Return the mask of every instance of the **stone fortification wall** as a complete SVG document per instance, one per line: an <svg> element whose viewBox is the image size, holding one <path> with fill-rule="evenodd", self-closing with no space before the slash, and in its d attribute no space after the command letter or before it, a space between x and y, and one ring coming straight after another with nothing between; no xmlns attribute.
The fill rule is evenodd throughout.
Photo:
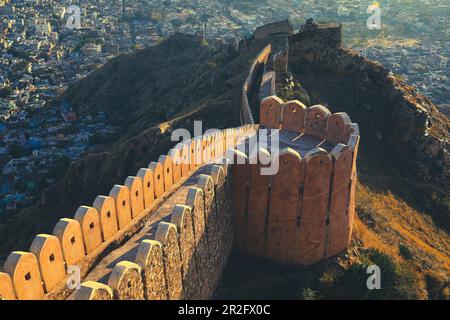
<svg viewBox="0 0 450 320"><path fill-rule="evenodd" d="M352 123L347 113L332 113L326 108L318 105L307 108L298 101L290 101L285 103L276 96L265 98L261 104L260 127L274 129L279 136L279 149L274 149L273 140L268 146L255 148L241 147L235 153L235 159L232 166L233 176L233 196L235 216L235 246L238 251L288 264L301 265L311 265L341 252L347 248L350 243L355 212L356 161L360 137L358 124ZM279 170L270 175L261 175L261 169L267 167L268 160L278 161Z"/></svg>
<svg viewBox="0 0 450 320"><path fill-rule="evenodd" d="M259 97L260 88L264 72L265 67L271 55L271 45L269 44L263 49L255 59L252 64L250 68L248 76L243 86L242 95L241 122L241 124L255 124L255 119L254 119L252 110L255 102L258 103Z"/></svg>
<svg viewBox="0 0 450 320"><path fill-rule="evenodd" d="M124 244L126 240L139 231L161 205L197 170L206 164L223 156L226 149L235 145L239 137L255 131L255 126L245 126L240 128L214 132L179 144L166 155L161 156L158 162L151 162L147 168L140 169L135 176L128 177L124 183L113 187L108 195L99 195L91 206L81 206L72 218L61 219L50 235L37 235L28 252L18 251L10 254L0 275L0 298L5 299L34 300L67 298L73 290L69 283L71 270L78 272L82 281L98 262L110 252ZM208 175L201 176L196 187L192 187L185 201L175 208L170 221L159 223L154 238L143 241L135 261L123 261L117 264L106 283L86 282L75 296L79 298L102 299L113 297L119 299L163 298L167 299L190 298L206 298L210 296L218 280L231 247L232 231L225 186L227 166L214 166Z"/></svg>

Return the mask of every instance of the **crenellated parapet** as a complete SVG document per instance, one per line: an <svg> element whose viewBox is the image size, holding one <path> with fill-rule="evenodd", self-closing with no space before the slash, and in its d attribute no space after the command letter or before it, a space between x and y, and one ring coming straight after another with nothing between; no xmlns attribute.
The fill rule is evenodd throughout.
<svg viewBox="0 0 450 320"><path fill-rule="evenodd" d="M272 48L271 43L261 50L257 57L253 60L246 80L243 85L242 94L242 103L240 115L241 119L241 124L255 124L254 115L253 117L252 108L255 103L258 104L261 83L264 73L265 65L267 64L272 53Z"/></svg>
<svg viewBox="0 0 450 320"><path fill-rule="evenodd" d="M233 181L235 220L235 247L242 252L289 264L310 265L337 254L347 248L350 242L355 209L356 161L360 137L358 125L352 122L346 113L331 113L326 107L318 105L307 108L299 101L284 102L275 95L262 100L260 109L261 129L271 129L272 142L263 146L259 143L251 147L238 147L234 154L235 160L232 168L234 177ZM267 161L277 162L278 170L270 175L263 175L261 169L268 166ZM278 139L275 149L274 136Z"/></svg>
<svg viewBox="0 0 450 320"><path fill-rule="evenodd" d="M196 178L196 183L188 188L183 203L175 204L170 215L156 224L154 235L151 239L142 240L138 246L134 261L121 261L117 263L110 274L106 284L93 281L87 281L81 284L80 289L75 292L74 299L85 300L109 300L113 299L122 300L138 300L142 299L155 300L206 299L210 298L220 278L222 270L231 251L233 233L230 189L228 181L228 162L224 161L220 164L209 164L204 168L206 173L199 174Z"/></svg>
<svg viewBox="0 0 450 320"><path fill-rule="evenodd" d="M9 255L0 274L0 299L38 300L43 299L65 299L73 292L73 281L83 280L104 256L122 245L142 228L145 223L198 171L215 162L222 163L227 149L237 145L240 137L255 133L258 126L247 125L206 134L178 144L155 162L151 162L147 168L142 168L133 176L127 177L123 183L114 185L108 195L99 195L90 206L80 206L72 217L59 220L53 230L52 234L41 234L36 236L28 252L18 251ZM81 299L156 299L205 298L211 296L231 248L232 238L230 211L231 205L225 205L230 198L224 189L226 172L222 166L213 166L208 175L201 175L196 186L190 188L186 201L175 208L170 221L157 221L158 225L154 238L143 240L135 261L125 261L118 264L111 273L107 283L85 282L74 296ZM200 276L209 273L200 290L197 283ZM215 212L219 204L227 213ZM228 221L228 227L221 223L219 228L219 221ZM219 248L226 247L223 251L214 251Z"/></svg>
<svg viewBox="0 0 450 320"><path fill-rule="evenodd" d="M184 141L124 181L113 186L107 195L99 195L90 205L80 206L74 214L57 222L52 233L37 235L28 251L17 251L10 254L0 274L0 299L15 300L65 299L90 300L148 300L207 299L212 297L233 247L242 252L287 264L310 265L337 254L346 249L350 243L355 212L356 162L360 138L358 125L345 113L331 113L326 107L318 105L307 108L299 100L285 102L274 94L275 72L286 72L288 51L280 51L272 57L274 71L265 70L272 53L272 45L267 45L253 62L243 89L241 116L243 126L210 133ZM260 125L254 124L251 106L257 100L259 108Z"/></svg>
<svg viewBox="0 0 450 320"><path fill-rule="evenodd" d="M356 160L359 141L359 129L345 113L332 114L323 106L306 107L297 101L284 102L275 95L262 100L261 109L261 126L251 125L216 132L181 143L147 167L126 178L123 184L114 185L108 196L98 196L91 206L80 206L72 218L61 219L56 225L51 235L37 235L28 252L14 252L8 257L0 277L0 296L4 299L37 299L128 300L207 299L212 296L233 247L246 253L289 264L310 265L345 250L350 241L355 210ZM278 144L273 139L264 149L260 144L256 154L246 147L249 141L260 141L262 136L257 130L271 129L270 136L279 138ZM278 162L278 170L269 175L261 175L261 170L274 160ZM124 249L121 255L122 259L117 259L113 252Z"/></svg>

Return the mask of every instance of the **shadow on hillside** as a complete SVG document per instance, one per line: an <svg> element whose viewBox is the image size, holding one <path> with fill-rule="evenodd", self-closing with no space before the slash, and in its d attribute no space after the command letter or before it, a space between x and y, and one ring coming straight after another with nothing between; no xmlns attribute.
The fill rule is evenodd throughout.
<svg viewBox="0 0 450 320"><path fill-rule="evenodd" d="M390 117L391 105L378 94L376 90L360 88L356 85L360 80L356 74L348 77L337 77L322 71L316 67L312 68L308 66L293 66L293 73L310 95L313 104L322 104L326 106L333 112L347 112L353 121L358 123L361 131L361 143L358 158L359 181L375 192L387 194L389 192L406 202L412 208L430 215L437 226L450 233L450 201L449 192L432 182L419 181L415 176L417 165L414 161L418 157L407 147L392 140L392 129L395 125Z"/></svg>
<svg viewBox="0 0 450 320"><path fill-rule="evenodd" d="M297 299L301 298L301 290L305 287L311 287L318 278L321 273L316 273L312 270L295 267L284 266L264 259L252 257L234 252L229 259L213 298L221 300L256 299L282 299L286 300Z"/></svg>

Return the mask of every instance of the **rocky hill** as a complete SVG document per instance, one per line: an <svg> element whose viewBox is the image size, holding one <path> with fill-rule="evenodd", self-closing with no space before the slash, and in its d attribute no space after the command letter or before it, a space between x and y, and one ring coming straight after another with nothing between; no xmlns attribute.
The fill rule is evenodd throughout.
<svg viewBox="0 0 450 320"><path fill-rule="evenodd" d="M325 26L330 32L325 42L319 30L294 35L289 57L292 81L311 105L319 103L326 105L334 112L345 111L363 128L359 166L359 185L357 191L357 218L352 249L309 270L284 267L237 255L232 257L216 297L251 298L259 297L288 298L444 298L449 296L447 276L450 270L450 212L448 152L449 122L426 97L421 96L382 67L339 47L339 32ZM121 127L123 133L119 139L73 163L58 183L43 192L40 203L0 223L0 260L11 251L27 249L34 235L38 233L50 233L58 218L72 215L80 204L91 203L98 194L107 194L112 186L170 149L176 143L169 140L172 130L180 127L192 129L194 120L202 120L204 128L224 128L239 125L239 109L241 105L241 90L251 62L267 41L252 39L242 42L238 48L208 45L193 37L178 34L155 47L119 57L68 90L63 98L72 103L77 113L84 114L107 111L111 123ZM364 265L375 263L385 266L393 290L371 297L363 289L352 286L358 279L365 276ZM285 97L296 98L295 93L285 88Z"/></svg>
<svg viewBox="0 0 450 320"><path fill-rule="evenodd" d="M357 214L352 249L335 260L331 259L309 270L297 270L254 259L238 256L232 259L224 278L228 284L218 291L219 297L234 298L270 297L275 298L384 298L396 299L431 298L449 298L448 276L450 272L450 209L449 184L450 162L448 142L450 137L450 122L427 97L421 95L413 88L379 64L368 60L352 50L341 48L341 26L333 24L320 24L310 22L290 38L289 59L290 77L295 85L289 84L276 91L285 98L306 101L295 87L299 85L308 91L310 105L323 104L334 112L346 111L361 127L361 144L358 161ZM377 264L386 272L381 276L388 279L384 292L372 293L365 289L366 269L369 264Z"/></svg>

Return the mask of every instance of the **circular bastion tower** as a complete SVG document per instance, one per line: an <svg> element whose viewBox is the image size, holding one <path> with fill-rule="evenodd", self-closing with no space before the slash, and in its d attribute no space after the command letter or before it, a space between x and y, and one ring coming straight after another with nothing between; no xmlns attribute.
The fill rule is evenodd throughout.
<svg viewBox="0 0 450 320"><path fill-rule="evenodd" d="M307 108L299 101L284 102L276 96L269 96L261 102L260 112L260 136L247 137L234 151L233 173L234 232L235 248L241 252L287 264L306 266L314 264L345 250L350 244L355 211L355 190L357 178L356 163L360 138L358 124L352 123L349 116L343 112L332 114L326 107L318 105ZM261 129L269 129L263 135Z"/></svg>

